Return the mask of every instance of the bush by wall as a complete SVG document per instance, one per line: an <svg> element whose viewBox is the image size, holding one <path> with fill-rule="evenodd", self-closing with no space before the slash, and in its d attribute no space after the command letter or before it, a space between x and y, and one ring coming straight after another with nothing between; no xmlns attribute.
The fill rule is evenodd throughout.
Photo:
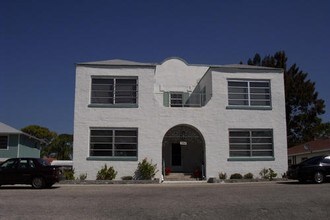
<svg viewBox="0 0 330 220"><path fill-rule="evenodd" d="M73 180L75 179L74 174L75 173L74 169L64 169L62 172L62 174L65 180Z"/></svg>
<svg viewBox="0 0 330 220"><path fill-rule="evenodd" d="M246 179L253 179L253 174L252 173L248 173L246 174L245 174L243 178Z"/></svg>
<svg viewBox="0 0 330 220"><path fill-rule="evenodd" d="M83 173L85 174L80 174L79 176L79 180L86 180L87 176L87 173Z"/></svg>
<svg viewBox="0 0 330 220"><path fill-rule="evenodd" d="M244 177L242 175L238 173L235 173L231 175L230 178L231 179L241 179Z"/></svg>
<svg viewBox="0 0 330 220"><path fill-rule="evenodd" d="M157 164L153 164L152 161L152 159L149 163L146 157L143 161L138 163L138 166L136 171L135 172L135 179L140 180L151 180L155 175L158 171L157 168Z"/></svg>
<svg viewBox="0 0 330 220"><path fill-rule="evenodd" d="M97 174L97 178L95 179L100 180L112 180L116 178L117 173L112 166L108 168L106 164L105 163L104 167L101 168L101 170L99 170Z"/></svg>
<svg viewBox="0 0 330 220"><path fill-rule="evenodd" d="M265 169L267 168L263 168L260 172L259 174L261 177L261 178L270 180L271 181L277 176L277 172L276 174L271 168Z"/></svg>
<svg viewBox="0 0 330 220"><path fill-rule="evenodd" d="M219 175L219 179L222 180L226 180L227 178L227 174L225 173L220 172Z"/></svg>

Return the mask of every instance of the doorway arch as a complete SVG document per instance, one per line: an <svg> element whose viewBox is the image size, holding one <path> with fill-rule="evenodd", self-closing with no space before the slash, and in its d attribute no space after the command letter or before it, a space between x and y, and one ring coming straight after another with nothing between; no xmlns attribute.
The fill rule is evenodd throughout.
<svg viewBox="0 0 330 220"><path fill-rule="evenodd" d="M162 143L162 151L163 171L163 175L165 175L165 169L172 172L189 173L196 175L196 172L199 172L199 177L201 178L205 177L205 141L203 136L199 130L193 126L186 124L179 124L169 129L165 134Z"/></svg>

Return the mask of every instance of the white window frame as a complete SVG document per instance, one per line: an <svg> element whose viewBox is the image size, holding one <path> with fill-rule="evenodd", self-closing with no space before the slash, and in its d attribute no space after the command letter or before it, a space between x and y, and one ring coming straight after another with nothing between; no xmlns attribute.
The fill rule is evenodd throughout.
<svg viewBox="0 0 330 220"><path fill-rule="evenodd" d="M229 140L229 157L234 158L244 157L255 158L270 157L274 157L274 134L273 129L229 129L229 134L228 132ZM243 133L249 132L249 136L231 136L230 133L233 132L245 132ZM255 136L254 137L253 132L271 132L271 136ZM271 139L271 141L269 142L265 142L257 143L259 142L254 142L253 139ZM257 152L271 152L271 155L257 155L259 156L252 155ZM241 156L233 155L234 152L245 152L245 153L249 152L249 155L243 155ZM237 140L240 139L249 139L249 141L247 142L243 142L237 141L231 142L235 139ZM253 148L257 146L261 146L263 145L268 145L272 147L264 148ZM244 148L244 146L249 146L249 149ZM239 149L240 144L243 148Z"/></svg>
<svg viewBox="0 0 330 220"><path fill-rule="evenodd" d="M89 141L89 156L97 158L97 157L118 158L137 158L138 154L138 128L112 128L114 127L108 128L104 128L92 127L94 128L90 128ZM116 135L115 136L116 131L134 131L136 132L136 136L117 136L123 138L123 137L136 138L136 143L128 142L127 143L123 142L116 142ZM102 143L111 145L111 148L108 148L108 150L105 149L104 151L108 151L111 152L111 155L94 155L93 156L92 151L98 151L94 149L92 149L92 145L97 143L102 144ZM112 136L96 136L92 136L92 131L112 131ZM111 142L102 142L92 141L92 137L100 137L102 138L111 137ZM123 144L132 145L136 145L135 149L116 149L116 145L125 145ZM136 152L135 155L131 156L123 155L117 155L116 156L117 152L122 152Z"/></svg>
<svg viewBox="0 0 330 220"><path fill-rule="evenodd" d="M270 107L272 106L271 95L272 94L271 89L271 81L266 79L229 79L227 80L228 92L228 105L232 107L240 107L240 106L253 108L254 107ZM230 82L240 82L245 83L248 85L245 87L241 87L229 86ZM269 87L251 87L251 83L268 83ZM267 89L270 91L267 93L251 93L251 89ZM247 89L247 92L232 92L228 91L232 88L241 89ZM245 99L230 98L231 95L245 95L248 97ZM269 96L269 98L260 99L252 98L253 95L260 95ZM232 101L247 101L247 104L235 104L229 103ZM253 104L253 102L259 102L269 102L269 105L261 105Z"/></svg>
<svg viewBox="0 0 330 220"><path fill-rule="evenodd" d="M90 104L93 105L97 105L118 106L123 106L123 107L131 105L138 105L138 92L139 94L138 77L136 76L93 76L91 77L90 98ZM128 84L137 88L135 90L131 90L123 91L121 92L130 92L135 93L135 94L134 98L133 96L121 97L122 98L135 99L135 102L119 102L116 98L117 80L126 80L124 79L131 80L135 80L135 84ZM93 90L93 81L94 79L105 80L113 80L112 89L102 90ZM93 92L99 92L112 93L112 96L104 97L99 96L95 96L94 97ZM112 99L112 102L97 102L92 100L95 99L103 99L102 98L107 99L105 98ZM110 84L103 84L105 85L112 85Z"/></svg>

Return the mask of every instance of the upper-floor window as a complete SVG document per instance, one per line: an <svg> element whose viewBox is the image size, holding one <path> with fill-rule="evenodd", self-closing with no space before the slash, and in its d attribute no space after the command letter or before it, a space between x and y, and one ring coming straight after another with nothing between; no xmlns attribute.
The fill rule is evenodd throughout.
<svg viewBox="0 0 330 220"><path fill-rule="evenodd" d="M230 152L229 153L230 157L271 157L274 155L273 150L273 131L270 129L234 129L229 131L229 148Z"/></svg>
<svg viewBox="0 0 330 220"><path fill-rule="evenodd" d="M183 107L184 103L183 102L183 93L181 92L171 92L170 95L170 101L171 107Z"/></svg>
<svg viewBox="0 0 330 220"><path fill-rule="evenodd" d="M163 95L163 105L166 107L201 107L205 105L206 101L206 92L205 88L200 92L202 93L198 93L178 92L164 92Z"/></svg>
<svg viewBox="0 0 330 220"><path fill-rule="evenodd" d="M101 77L92 77L91 100L91 104L105 104L109 105L132 104L137 104L138 90L137 77L105 77L107 78Z"/></svg>
<svg viewBox="0 0 330 220"><path fill-rule="evenodd" d="M262 106L271 107L271 97L270 80L228 80L228 102L229 106L249 106L254 107L252 106L264 107Z"/></svg>
<svg viewBox="0 0 330 220"><path fill-rule="evenodd" d="M0 136L0 149L7 149L8 147L8 136Z"/></svg>

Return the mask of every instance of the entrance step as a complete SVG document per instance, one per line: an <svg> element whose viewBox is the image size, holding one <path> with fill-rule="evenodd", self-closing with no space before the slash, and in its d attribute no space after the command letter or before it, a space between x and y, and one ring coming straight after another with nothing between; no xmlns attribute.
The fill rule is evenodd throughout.
<svg viewBox="0 0 330 220"><path fill-rule="evenodd" d="M197 181L200 180L192 177L192 173L170 173L170 174L165 176L164 179L166 181Z"/></svg>

